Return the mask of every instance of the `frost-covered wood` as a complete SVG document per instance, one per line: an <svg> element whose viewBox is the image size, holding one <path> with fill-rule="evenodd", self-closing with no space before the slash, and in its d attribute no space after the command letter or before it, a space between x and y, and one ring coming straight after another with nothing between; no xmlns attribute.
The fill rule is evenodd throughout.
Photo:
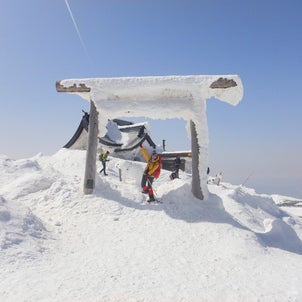
<svg viewBox="0 0 302 302"><path fill-rule="evenodd" d="M93 191L95 187L96 161L97 147L98 127L98 113L94 104L92 100L90 103L90 113L88 133L88 138L86 158L86 162L84 182L84 193L87 194L91 194Z"/></svg>
<svg viewBox="0 0 302 302"><path fill-rule="evenodd" d="M75 79L64 80L57 82L58 91L63 91L76 93L88 101L93 100L98 111L103 113L99 119L99 128L100 136L105 136L107 120L122 117L140 117L142 116L154 119L170 119L177 118L185 120L187 123L188 136L193 135L191 139L195 146L192 155L195 159L196 166L193 174L192 189L194 196L200 199L206 199L208 195L206 170L208 166L208 129L206 115L206 100L213 97L220 100L235 106L241 101L243 94L243 87L240 78L236 75L193 75L189 76L172 76L138 77L105 78ZM192 124L194 129L191 128Z"/></svg>

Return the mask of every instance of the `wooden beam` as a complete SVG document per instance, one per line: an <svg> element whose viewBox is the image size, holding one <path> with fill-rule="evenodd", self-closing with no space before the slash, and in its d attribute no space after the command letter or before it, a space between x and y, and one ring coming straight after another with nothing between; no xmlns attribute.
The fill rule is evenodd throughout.
<svg viewBox="0 0 302 302"><path fill-rule="evenodd" d="M63 85L62 85L60 81L57 81L56 84L56 88L57 92L71 92L69 93L76 92L90 92L91 90L91 88L86 86L85 84L81 84L81 82L78 86L75 84L71 85L73 86L66 87Z"/></svg>
<svg viewBox="0 0 302 302"><path fill-rule="evenodd" d="M182 151L176 152L178 151L170 152L165 151L162 153L160 153L160 156L163 158L175 158L176 156L183 157L192 157L192 152L190 151Z"/></svg>
<svg viewBox="0 0 302 302"><path fill-rule="evenodd" d="M98 113L94 103L91 99L90 104L89 126L88 131L88 139L86 155L86 163L84 181L84 194L92 194L95 187L96 162L97 150L98 138L97 140L98 134Z"/></svg>
<svg viewBox="0 0 302 302"><path fill-rule="evenodd" d="M232 87L236 87L237 85L237 84L233 79L229 79L220 77L219 79L213 82L210 86L210 88L215 89L226 89Z"/></svg>
<svg viewBox="0 0 302 302"><path fill-rule="evenodd" d="M191 138L192 161L192 192L195 197L201 200L205 199L204 198L203 192L202 192L200 179L199 162L200 145L199 145L196 127L195 123L191 120L190 122Z"/></svg>

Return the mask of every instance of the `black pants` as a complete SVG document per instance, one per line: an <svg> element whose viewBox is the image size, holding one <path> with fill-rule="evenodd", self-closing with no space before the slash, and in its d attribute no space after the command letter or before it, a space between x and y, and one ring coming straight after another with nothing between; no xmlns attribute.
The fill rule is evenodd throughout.
<svg viewBox="0 0 302 302"><path fill-rule="evenodd" d="M106 170L106 161L102 161L103 169L102 167L102 171L101 169L99 173L102 173L104 170L104 175L107 175Z"/></svg>
<svg viewBox="0 0 302 302"><path fill-rule="evenodd" d="M152 185L154 178L153 176L149 176L148 174L143 174L141 182L141 186L144 192L148 192L150 200L154 200L154 195L152 187Z"/></svg>
<svg viewBox="0 0 302 302"><path fill-rule="evenodd" d="M176 177L179 178L179 172L180 166L178 165L176 165L175 169Z"/></svg>
<svg viewBox="0 0 302 302"><path fill-rule="evenodd" d="M153 176L149 176L148 174L143 174L142 178L141 183L142 188L147 187L148 189L152 188L152 185L154 178Z"/></svg>

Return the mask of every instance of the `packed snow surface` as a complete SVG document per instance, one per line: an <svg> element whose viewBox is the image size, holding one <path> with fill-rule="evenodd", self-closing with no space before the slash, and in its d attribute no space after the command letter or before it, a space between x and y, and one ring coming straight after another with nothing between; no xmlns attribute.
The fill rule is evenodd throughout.
<svg viewBox="0 0 302 302"><path fill-rule="evenodd" d="M301 279L302 275L302 221L299 217L284 211L275 204L291 199L284 196L258 194L252 189L223 182L219 185L209 184L209 199L201 201L193 197L190 191L191 175L181 171L179 179L169 180L169 171L162 170L161 176L154 184L155 194L164 204L150 205L145 203L146 196L140 192L140 178L145 164L109 157L108 176L97 174L95 192L91 195L83 195L82 191L86 151L62 149L52 156L38 155L30 159L14 160L0 155L0 295L1 301L64 301L68 302L97 301L163 301L167 302L190 301L241 301L302 301ZM123 174L120 182L118 168Z"/></svg>

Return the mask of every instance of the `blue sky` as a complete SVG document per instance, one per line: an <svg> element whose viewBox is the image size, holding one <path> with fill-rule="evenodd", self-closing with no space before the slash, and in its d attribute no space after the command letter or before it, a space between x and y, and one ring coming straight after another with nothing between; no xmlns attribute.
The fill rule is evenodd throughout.
<svg viewBox="0 0 302 302"><path fill-rule="evenodd" d="M0 125L1 144L0 153L13 158L26 158L38 153L53 154L67 142L75 132L82 115L81 109L88 110L88 104L76 95L61 94L56 92L55 85L56 80L71 78L133 76L211 74L239 74L245 87L243 101L236 108L213 99L207 101L209 133L209 162L212 174L222 172L225 180L239 185L252 173L246 185L256 188L257 192L286 194L302 198L301 120L302 102L300 91L302 79L302 2L298 0L283 1L277 0L160 0L145 1L111 0L72 0L68 1L79 31L77 32L64 0L41 1L35 0L1 0L0 27L1 46L0 51L1 114ZM159 143L166 138L168 150L188 149L190 145L182 121L152 121L151 128L154 139Z"/></svg>

